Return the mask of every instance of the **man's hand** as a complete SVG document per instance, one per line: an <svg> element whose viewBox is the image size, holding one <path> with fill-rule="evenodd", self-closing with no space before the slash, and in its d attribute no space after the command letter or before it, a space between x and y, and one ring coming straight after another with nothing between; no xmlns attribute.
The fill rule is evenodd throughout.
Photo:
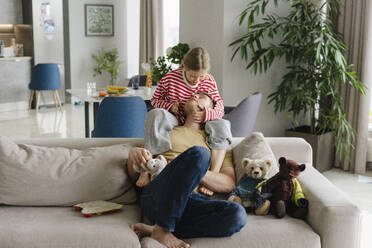
<svg viewBox="0 0 372 248"><path fill-rule="evenodd" d="M179 116L180 108L181 100L178 101L172 105L170 109L169 110L170 112L177 116L178 114Z"/></svg>
<svg viewBox="0 0 372 248"><path fill-rule="evenodd" d="M146 162L152 158L152 156L151 152L144 148L140 148L136 147L130 150L128 156L128 163L131 165L135 164L145 170L147 169L145 166Z"/></svg>

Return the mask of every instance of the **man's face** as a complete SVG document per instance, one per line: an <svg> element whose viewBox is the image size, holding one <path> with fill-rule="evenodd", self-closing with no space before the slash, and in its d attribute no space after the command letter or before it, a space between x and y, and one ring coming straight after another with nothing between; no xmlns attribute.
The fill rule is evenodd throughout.
<svg viewBox="0 0 372 248"><path fill-rule="evenodd" d="M208 96L201 94L197 94L193 96L186 102L185 106L185 110L186 116L194 111L204 111L205 108L212 108L212 101Z"/></svg>

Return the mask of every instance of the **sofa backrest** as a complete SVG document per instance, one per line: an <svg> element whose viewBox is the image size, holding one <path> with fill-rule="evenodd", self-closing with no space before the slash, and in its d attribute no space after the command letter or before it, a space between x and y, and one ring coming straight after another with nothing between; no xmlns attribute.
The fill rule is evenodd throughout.
<svg viewBox="0 0 372 248"><path fill-rule="evenodd" d="M0 204L24 206L69 206L83 202L97 200L108 200L124 204L134 203L136 199L136 192L128 175L126 166L129 150L139 142L122 142L109 144L98 140L94 144L87 145L93 140L72 139L68 141L63 139L55 140L32 140L15 142L6 137L0 137Z"/></svg>

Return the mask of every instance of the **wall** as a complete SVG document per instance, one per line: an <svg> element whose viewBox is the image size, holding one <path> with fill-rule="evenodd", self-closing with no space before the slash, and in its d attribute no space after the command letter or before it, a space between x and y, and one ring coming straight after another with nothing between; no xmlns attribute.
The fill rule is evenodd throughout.
<svg viewBox="0 0 372 248"><path fill-rule="evenodd" d="M128 0L126 8L127 12L126 24L127 32L127 38L128 36L127 43L127 77L130 77L134 75L138 74L139 68L139 42L140 36L139 32L140 28L140 0Z"/></svg>
<svg viewBox="0 0 372 248"><path fill-rule="evenodd" d="M21 24L23 23L22 14L22 0L1 0L0 3L0 24Z"/></svg>
<svg viewBox="0 0 372 248"><path fill-rule="evenodd" d="M193 46L200 45L206 47L210 53L212 62L211 64L212 68L211 72L215 78L226 106L235 106L246 97L257 91L263 93L263 99L254 130L263 132L265 136L284 136L284 130L290 127L290 122L285 113L279 113L274 115L273 105L267 104L267 96L273 92L276 86L280 81L282 76L285 72L285 63L279 63L273 64L272 68L266 74L260 75L254 75L249 71L245 69L246 65L238 56L232 63L231 58L233 50L228 45L243 32L245 27L238 27L239 13L247 6L247 0L181 0L180 15L180 42L186 42ZM281 14L286 14L288 10L287 6L282 6L279 10L270 5L266 9Z"/></svg>
<svg viewBox="0 0 372 248"><path fill-rule="evenodd" d="M93 81L97 83L97 88L102 88L109 84L110 76L105 73L102 75L95 78L93 76L94 61L91 57L92 54L103 48L111 49L117 47L119 54L119 59L123 62L120 67L118 83L123 84L127 74L126 70L127 66L126 53L127 55L127 47L126 42L127 38L126 17L126 1L120 0L105 0L104 4L114 4L114 27L115 29L113 37L85 37L85 9L84 5L88 3L91 4L99 4L103 3L103 0L68 0L69 10L70 59L71 75L71 88L85 88L88 81Z"/></svg>
<svg viewBox="0 0 372 248"><path fill-rule="evenodd" d="M180 43L188 43L192 49L192 47L200 46L207 49L211 58L211 73L214 77L221 94L223 96L222 86L223 78L223 58L224 54L220 51L223 46L223 40L224 0L180 0Z"/></svg>
<svg viewBox="0 0 372 248"><path fill-rule="evenodd" d="M224 65L223 82L224 100L228 106L232 106L236 105L245 97L253 93L258 91L263 94L263 99L260 107L260 111L256 121L255 130L263 132L265 136L284 136L284 130L290 127L290 122L285 113L280 113L274 114L274 104L268 104L267 97L274 91L276 86L281 82L281 78L286 70L284 61L274 63L269 71L265 74L260 74L254 75L251 70L246 70L246 63L240 59L239 54L231 63L231 57L233 53L233 49L228 45L234 40L244 33L246 26L238 27L239 18L238 17L241 12L247 5L247 1L241 0L226 0L224 8ZM267 6L267 11L276 13L280 15L286 15L288 10L281 0L279 9L275 7L272 3Z"/></svg>

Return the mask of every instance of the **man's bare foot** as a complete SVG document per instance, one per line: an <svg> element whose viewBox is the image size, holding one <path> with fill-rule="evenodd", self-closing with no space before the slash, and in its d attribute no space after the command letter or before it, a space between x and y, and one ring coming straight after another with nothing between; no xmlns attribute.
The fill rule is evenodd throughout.
<svg viewBox="0 0 372 248"><path fill-rule="evenodd" d="M151 180L150 179L151 175L150 172L145 171L147 172L142 172L139 177L137 181L136 180L136 185L139 187L144 187L148 184L149 184Z"/></svg>
<svg viewBox="0 0 372 248"><path fill-rule="evenodd" d="M130 226L133 231L135 232L139 239L143 238L144 237L149 237L153 231L154 227L143 223L135 223L137 224L133 224Z"/></svg>
<svg viewBox="0 0 372 248"><path fill-rule="evenodd" d="M203 194L209 196L211 196L215 193L204 186L200 186L199 188L199 192Z"/></svg>
<svg viewBox="0 0 372 248"><path fill-rule="evenodd" d="M155 225L152 234L151 232L151 237L167 247L168 248L188 248L191 246L190 245L181 240L177 238L169 231L157 225Z"/></svg>

